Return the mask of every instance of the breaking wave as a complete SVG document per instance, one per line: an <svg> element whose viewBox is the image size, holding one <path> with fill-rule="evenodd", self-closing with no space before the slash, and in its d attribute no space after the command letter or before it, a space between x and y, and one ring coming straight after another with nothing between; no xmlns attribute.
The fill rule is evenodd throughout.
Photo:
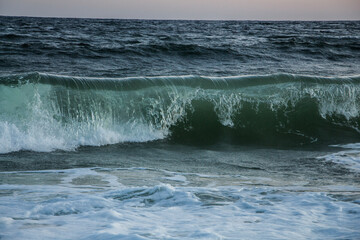
<svg viewBox="0 0 360 240"><path fill-rule="evenodd" d="M332 144L355 142L360 139L360 76L344 77L320 77L282 74L251 76L224 77L180 76L158 77L102 78L73 77L39 73L0 76L0 153L5 153L22 150L39 151L73 150L81 146L98 146L117 143L154 141L163 139L167 141L188 144L210 144L221 142L236 144L256 144L278 146L313 144Z"/></svg>

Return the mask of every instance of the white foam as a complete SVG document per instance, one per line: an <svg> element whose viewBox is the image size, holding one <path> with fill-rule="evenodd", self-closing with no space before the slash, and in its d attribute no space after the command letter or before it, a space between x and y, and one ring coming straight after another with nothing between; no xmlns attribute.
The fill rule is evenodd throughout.
<svg viewBox="0 0 360 240"><path fill-rule="evenodd" d="M323 159L327 161L330 161L335 163L340 164L347 168L357 171L360 171L360 143L352 143L354 144L338 145L333 145L331 146L344 148L349 150L342 151L335 153L330 154L323 156L318 157L318 159Z"/></svg>
<svg viewBox="0 0 360 240"><path fill-rule="evenodd" d="M65 139L60 136L58 137L55 135L50 135L44 132L40 125L38 129L33 129L25 131L20 130L16 125L11 123L5 122L0 122L0 153L6 153L15 151L26 150L36 151L43 152L49 152L57 149L60 150L73 150L75 146L70 145L72 144L67 143Z"/></svg>
<svg viewBox="0 0 360 240"><path fill-rule="evenodd" d="M162 131L156 131L145 125L138 124L135 126L122 126L117 129L107 129L101 126L90 128L86 126L67 126L53 125L45 129L43 124L38 126L36 122L30 129L22 130L14 124L6 122L0 122L0 153L6 153L23 150L27 150L41 152L50 152L56 150L72 151L81 146L101 146L111 144L126 142L144 142L162 139L166 136Z"/></svg>
<svg viewBox="0 0 360 240"><path fill-rule="evenodd" d="M334 199L330 193L311 191L305 187L301 189L288 187L284 188L239 186L205 187L177 187L167 184L133 187L113 184L92 186L86 185L80 187L70 180L99 174L105 179L112 179L113 172L102 169L72 169L70 170L38 171L28 172L28 178L37 178L37 173L55 175L62 171L64 180L58 184L44 185L0 185L0 238L5 239L144 239L236 239L240 237L246 239L331 239L338 238L357 239L360 235L358 224L360 217L360 205L355 202ZM330 191L359 191L359 189L335 186L329 186ZM6 178L16 177L16 173L0 173L6 174ZM140 171L129 168L127 171Z"/></svg>
<svg viewBox="0 0 360 240"><path fill-rule="evenodd" d="M327 161L329 161L343 165L345 167L358 171L360 171L360 151L358 150L351 150L347 151L341 151L336 153L318 157L320 159L324 159Z"/></svg>
<svg viewBox="0 0 360 240"><path fill-rule="evenodd" d="M337 145L331 145L334 147L339 147L349 149L360 149L360 143L349 143L351 144Z"/></svg>

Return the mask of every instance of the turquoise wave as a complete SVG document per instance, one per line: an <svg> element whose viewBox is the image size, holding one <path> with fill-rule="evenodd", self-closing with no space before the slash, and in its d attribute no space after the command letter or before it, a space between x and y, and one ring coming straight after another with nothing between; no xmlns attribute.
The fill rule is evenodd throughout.
<svg viewBox="0 0 360 240"><path fill-rule="evenodd" d="M0 76L0 153L24 150L41 151L72 150L85 145L97 146L129 142L144 142L162 140L188 144L211 144L222 142L237 144L249 144L279 146L314 144L336 144L360 140L360 76L332 77L307 76L284 74L249 76L221 77L183 76L112 78L95 78L66 76L38 73Z"/></svg>

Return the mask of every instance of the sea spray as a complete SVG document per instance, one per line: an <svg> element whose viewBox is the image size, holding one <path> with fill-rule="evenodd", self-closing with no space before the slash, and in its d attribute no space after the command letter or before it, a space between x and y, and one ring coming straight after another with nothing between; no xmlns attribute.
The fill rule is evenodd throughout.
<svg viewBox="0 0 360 240"><path fill-rule="evenodd" d="M72 77L38 73L3 76L0 79L1 102L0 109L0 138L2 142L0 149L2 153L21 150L43 151L64 150L73 150L80 146L98 146L110 144L130 142L144 142L165 139L172 141L201 144L222 141L245 144L254 142L280 146L284 144L301 145L305 144L335 142L339 140L350 141L359 137L360 81L359 76L332 78L281 74L259 76L217 77L186 76L123 78L116 79Z"/></svg>

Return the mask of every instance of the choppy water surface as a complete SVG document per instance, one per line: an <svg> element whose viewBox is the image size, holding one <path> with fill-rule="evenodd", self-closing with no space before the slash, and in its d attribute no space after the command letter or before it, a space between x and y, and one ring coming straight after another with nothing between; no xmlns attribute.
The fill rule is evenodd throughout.
<svg viewBox="0 0 360 240"><path fill-rule="evenodd" d="M0 239L295 239L359 239L360 203L360 22L161 21L0 17Z"/></svg>

